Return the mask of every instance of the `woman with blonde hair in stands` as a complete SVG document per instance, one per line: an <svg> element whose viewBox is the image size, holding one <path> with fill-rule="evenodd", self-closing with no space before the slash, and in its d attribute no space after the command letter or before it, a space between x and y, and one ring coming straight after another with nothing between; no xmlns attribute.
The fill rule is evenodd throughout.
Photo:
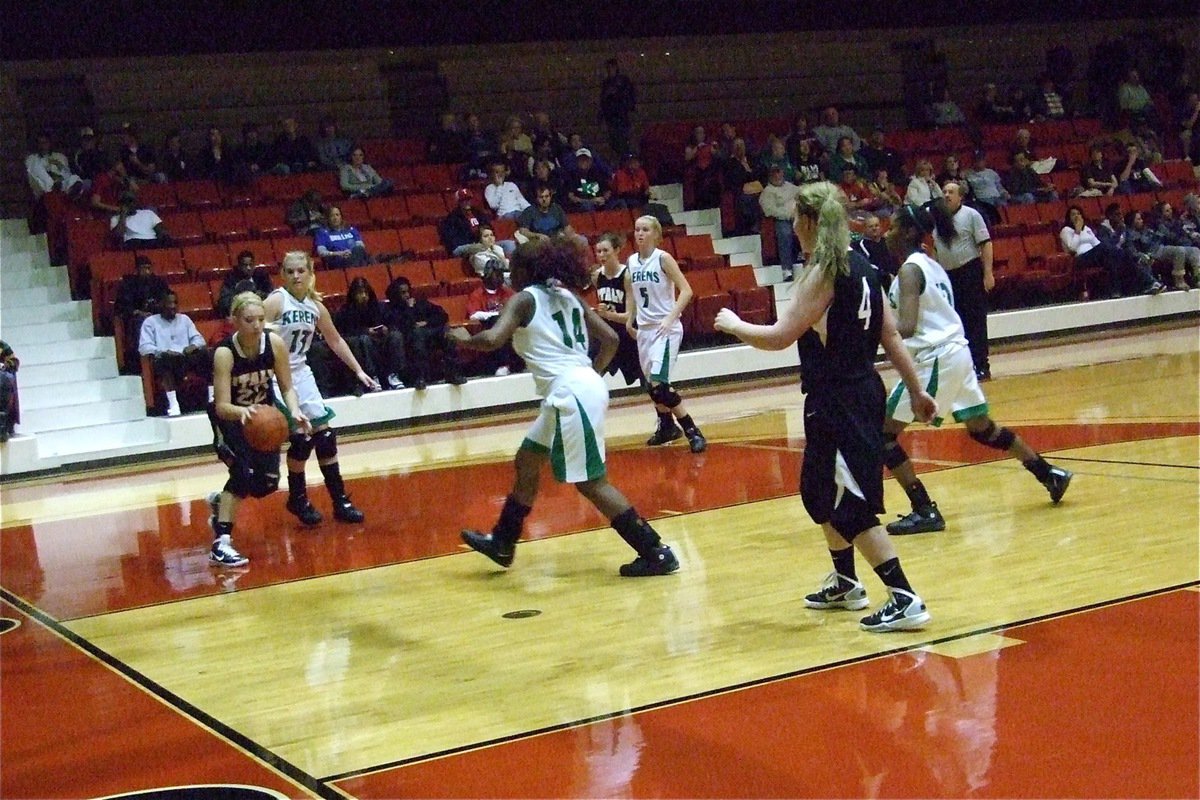
<svg viewBox="0 0 1200 800"><path fill-rule="evenodd" d="M660 222L654 216L642 216L635 221L634 232L636 252L629 257L625 274L625 304L634 304L625 326L637 343L639 358L659 420L657 430L647 442L648 447L662 445L686 435L692 453L704 452L708 442L684 407L682 398L670 383L683 337L682 315L693 296L692 289L673 256L658 247L663 237Z"/></svg>
<svg viewBox="0 0 1200 800"><path fill-rule="evenodd" d="M323 515L310 503L306 490L305 463L314 449L332 501L334 518L342 521L356 523L363 521L363 513L352 505L346 493L338 462L336 434L328 425L335 413L325 405L307 360L307 353L318 330L331 351L335 353L369 391L380 391L380 385L362 369L348 345L336 328L319 292L315 291L315 277L311 258L303 251L291 251L284 256L281 267L283 286L273 291L265 300L266 319L284 341L300 409L313 426L311 436L294 428L287 456L289 497L285 508L308 527L320 523Z"/></svg>
<svg viewBox="0 0 1200 800"><path fill-rule="evenodd" d="M935 200L943 198L943 191L934 177L932 163L927 159L921 159L916 163L913 176L909 182L904 200L907 203L919 206L924 206Z"/></svg>
<svg viewBox="0 0 1200 800"><path fill-rule="evenodd" d="M852 250L843 193L830 182L803 185L797 195L794 228L807 258L790 303L773 325L749 325L727 308L718 312L716 327L759 349L781 350L797 343L799 351L806 442L801 473L801 498L810 516L823 530L834 568L821 587L804 598L807 608L859 610L869 605L865 587L855 576L855 547L860 551L887 588L891 598L879 610L859 620L862 628L875 632L921 628L931 619L925 605L906 578L895 549L877 516L883 512L883 434L885 390L873 362L881 344L909 390L914 417L927 422L937 411L936 401L924 390L883 295L877 271L858 250Z"/></svg>

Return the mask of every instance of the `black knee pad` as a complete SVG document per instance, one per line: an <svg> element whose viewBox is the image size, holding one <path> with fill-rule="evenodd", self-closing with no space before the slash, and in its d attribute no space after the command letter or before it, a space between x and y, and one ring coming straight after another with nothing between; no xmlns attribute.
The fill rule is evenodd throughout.
<svg viewBox="0 0 1200 800"><path fill-rule="evenodd" d="M260 498L268 496L272 494L278 489L280 478L278 471L274 472L255 471L251 477L249 489L249 494L256 498Z"/></svg>
<svg viewBox="0 0 1200 800"><path fill-rule="evenodd" d="M654 402L665 407L672 409L678 406L682 401L681 397L669 384L661 383L653 386L649 391L649 395Z"/></svg>
<svg viewBox="0 0 1200 800"><path fill-rule="evenodd" d="M240 498L252 497L259 498L267 496L273 493L278 489L280 478L276 456L276 463L272 465L262 464L255 464L245 459L240 459L230 468L230 476L224 488L232 494Z"/></svg>
<svg viewBox="0 0 1200 800"><path fill-rule="evenodd" d="M319 461L327 461L337 457L337 452L336 433L331 428L326 428L314 434L311 439L315 451Z"/></svg>
<svg viewBox="0 0 1200 800"><path fill-rule="evenodd" d="M997 428L994 422L989 422L988 428L980 432L969 432L971 438L983 445L999 451L1006 452L1010 449L1015 440L1015 434L1005 427Z"/></svg>
<svg viewBox="0 0 1200 800"><path fill-rule="evenodd" d="M903 447L899 445L896 434L889 433L885 432L883 435L884 439L883 460L884 464L889 470L893 470L907 461L909 457Z"/></svg>
<svg viewBox="0 0 1200 800"><path fill-rule="evenodd" d="M290 446L287 452L287 459L302 462L307 460L314 447L313 439L316 437L309 437L301 433L294 433L289 438Z"/></svg>

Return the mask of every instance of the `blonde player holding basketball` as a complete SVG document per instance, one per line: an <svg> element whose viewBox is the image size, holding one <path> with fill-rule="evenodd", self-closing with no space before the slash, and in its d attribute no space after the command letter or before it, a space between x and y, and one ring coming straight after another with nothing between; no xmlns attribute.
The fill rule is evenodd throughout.
<svg viewBox="0 0 1200 800"><path fill-rule="evenodd" d="M320 332L329 347L370 391L379 391L380 385L363 371L349 347L336 328L328 311L314 287L315 281L311 258L303 251L290 251L282 259L283 286L273 291L265 301L266 320L273 326L285 343L301 410L312 423L311 433L294 429L287 457L289 499L286 504L286 509L307 526L319 524L323 517L309 500L306 489L305 464L314 449L332 502L334 518L345 522L358 523L363 521L364 514L352 504L346 494L338 462L336 434L328 425L335 413L325 405L306 357L316 332Z"/></svg>
<svg viewBox="0 0 1200 800"><path fill-rule="evenodd" d="M283 340L276 334L264 331L264 303L254 292L244 292L233 297L230 314L236 330L216 346L214 353L214 399L208 410L214 433L214 446L220 459L229 467L229 477L222 491L212 493L208 499L212 513L210 520L214 538L209 558L211 565L219 567L240 567L249 561L231 545L233 522L239 501L246 496L265 497L278 489L280 460L279 452L261 452L250 447L243 434L243 427L257 412L256 406L272 402L272 380L277 383L292 418L302 431L312 429L299 405Z"/></svg>
<svg viewBox="0 0 1200 800"><path fill-rule="evenodd" d="M693 297L691 287L672 255L658 248L662 238L661 224L652 216L642 216L635 221L634 238L637 252L630 256L626 273L626 303L633 306L626 328L636 341L642 370L649 384L649 393L659 418L657 430L647 442L649 446L663 445L686 434L692 453L704 452L707 441L684 407L681 396L670 384L683 336L682 314Z"/></svg>
<svg viewBox="0 0 1200 800"><path fill-rule="evenodd" d="M609 395L601 374L617 350L617 336L608 325L571 290L583 291L590 283L581 252L573 241L533 241L518 248L511 262L513 287L519 291L505 305L495 326L472 337L459 327L451 333L466 348L484 351L496 350L511 339L514 349L523 358L543 399L538 416L514 457L516 480L491 534L465 529L461 536L468 545L503 567L511 566L524 521L536 499L541 469L548 460L557 481L570 483L602 513L625 542L638 554L634 560L619 567L621 576L638 577L670 574L680 566L672 551L606 477L604 427ZM594 360L588 357L590 337L599 341L599 351Z"/></svg>

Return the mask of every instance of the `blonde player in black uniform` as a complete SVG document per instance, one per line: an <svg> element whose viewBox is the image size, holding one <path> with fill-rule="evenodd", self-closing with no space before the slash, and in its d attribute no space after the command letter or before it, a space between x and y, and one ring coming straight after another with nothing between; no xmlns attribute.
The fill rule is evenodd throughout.
<svg viewBox="0 0 1200 800"><path fill-rule="evenodd" d="M329 425L335 413L324 404L311 369L307 362L307 353L317 332L321 333L331 351L339 357L369 391L380 391L380 384L363 370L336 328L316 289L311 257L302 251L290 251L283 257L281 268L284 285L269 294L264 304L267 320L285 341L300 407L311 422L312 432L294 430L287 456L289 498L285 508L307 526L313 526L322 522L322 516L307 497L305 465L310 454L315 451L332 505L334 518L344 522L361 523L364 518L363 512L353 505L346 493L339 466L336 433Z"/></svg>
<svg viewBox="0 0 1200 800"><path fill-rule="evenodd" d="M1048 463L1009 428L999 426L990 418L987 400L980 387L963 325L955 309L953 283L944 268L920 249L923 237L934 230L934 215L920 207L905 205L895 214L885 241L896 260L903 263L888 293L889 304L897 311L899 333L917 366L920 382L935 397L943 413L949 411L954 421L963 423L969 436L980 444L1016 458L1044 485L1055 505L1062 499L1073 473ZM884 433L884 464L904 487L914 510L886 527L893 536L944 530L946 524L935 502L929 496L897 438L913 419L906 409L904 384L898 384L888 397ZM941 417L931 420L934 426L941 425Z"/></svg>
<svg viewBox="0 0 1200 800"><path fill-rule="evenodd" d="M596 288L598 304L595 310L600 317L607 321L619 338L618 350L605 372L615 375L619 371L627 385L636 383L648 389L639 361L636 342L628 333L627 325L630 315L626 294L625 274L629 267L620 261L619 253L624 238L618 233L605 233L600 236L593 248L599 265L593 274L593 284Z"/></svg>
<svg viewBox="0 0 1200 800"><path fill-rule="evenodd" d="M891 593L887 603L860 621L864 629L877 632L920 628L931 619L925 604L912 588L877 514L883 512L882 426L884 413L884 388L873 363L880 343L911 393L914 416L925 421L936 413L936 401L921 388L914 364L905 349L883 297L877 272L859 252L851 251L844 194L830 182L805 183L796 197L794 229L806 255L806 266L797 282L792 302L774 325L749 325L727 308L718 312L716 327L760 349L779 350L797 342L801 365L801 389L805 394L805 445L801 476L801 495L807 512L823 529L834 567L821 588L805 598L807 608L861 610L869 605L865 589L857 578L853 559L856 546Z"/></svg>
<svg viewBox="0 0 1200 800"><path fill-rule="evenodd" d="M536 498L542 467L549 460L555 479L572 484L609 520L613 528L638 556L620 567L622 577L662 576L678 570L679 564L671 549L663 543L655 530L606 479L604 425L609 396L601 374L617 349L616 333L571 290L583 291L590 281L581 253L573 241L533 241L518 248L512 260L512 283L519 292L506 303L495 326L472 337L459 327L451 333L466 348L484 351L496 350L511 339L514 349L525 361L543 401L536 421L527 433L514 459L516 480L491 534L465 529L461 537L471 547L505 568L511 565L524 522ZM588 357L590 338L598 340L600 350L593 360Z"/></svg>
<svg viewBox="0 0 1200 800"><path fill-rule="evenodd" d="M654 216L642 216L635 221L634 232L636 252L630 256L626 273L626 297L634 306L626 328L636 340L642 369L650 385L649 393L659 418L657 430L647 443L650 447L665 444L686 435L692 453L704 452L708 442L684 407L682 398L670 383L683 338L682 315L693 295L691 287L672 255L658 248L662 240L662 228Z"/></svg>
<svg viewBox="0 0 1200 800"><path fill-rule="evenodd" d="M292 382L286 347L278 335L264 331L264 303L254 292L243 292L232 298L230 315L237 329L218 344L214 352L213 378L214 398L208 409L214 432L214 447L220 459L229 467L229 477L223 490L208 495L214 540L210 554L210 564L219 567L242 567L249 561L232 546L231 539L237 506L244 496L265 497L279 488L280 452L261 452L250 447L242 433L242 427L256 412L255 405L272 403L272 379L277 382L289 412L302 430L310 430L309 422L300 409Z"/></svg>

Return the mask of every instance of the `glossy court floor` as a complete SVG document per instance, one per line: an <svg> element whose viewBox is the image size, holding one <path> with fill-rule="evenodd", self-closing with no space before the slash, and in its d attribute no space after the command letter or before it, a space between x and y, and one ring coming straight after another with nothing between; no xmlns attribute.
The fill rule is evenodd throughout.
<svg viewBox="0 0 1200 800"><path fill-rule="evenodd" d="M610 475L680 554L677 575L631 582L615 575L630 553L575 491L547 481L509 572L457 545L461 526L490 527L511 480L510 459L532 412L342 444L344 472L367 523L302 529L283 510L283 494L244 505L234 540L252 560L247 570L218 572L208 567L205 493L223 483L223 471L209 458L3 486L0 615L17 623L0 637L0 795L6 798L96 797L171 786L239 785L287 797L1198 797L1200 558L1200 350L1194 323L999 353L987 391L994 416L1076 476L1058 507L1021 466L975 444L957 427L913 430L905 441L948 520L947 531L896 540L907 571L934 616L924 631L877 636L858 630L856 612L808 612L801 602L828 570L827 551L796 497L804 400L791 380L691 391L688 404L711 440L708 453L642 446L654 419L641 399L615 400L607 429ZM885 598L879 581L860 563L874 607ZM907 511L902 491L888 482L889 514ZM330 508L313 467L314 502Z"/></svg>

